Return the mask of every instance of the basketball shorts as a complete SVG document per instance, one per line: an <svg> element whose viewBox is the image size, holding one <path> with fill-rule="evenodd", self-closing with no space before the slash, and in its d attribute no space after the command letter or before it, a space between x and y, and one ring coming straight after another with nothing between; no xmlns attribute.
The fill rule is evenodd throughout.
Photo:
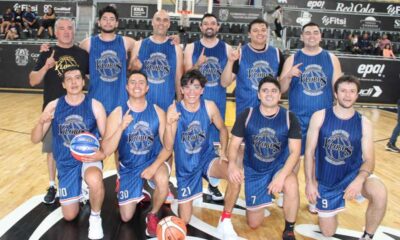
<svg viewBox="0 0 400 240"><path fill-rule="evenodd" d="M177 181L178 189L177 187L178 197L178 203L184 203L195 199L202 196L203 189L202 188L202 176L209 182L211 177L210 174L210 170L213 165L219 159L214 157L207 160L200 169L199 171L196 171L190 174L186 174L185 176L177 176Z"/></svg>
<svg viewBox="0 0 400 240"><path fill-rule="evenodd" d="M266 173L264 172L258 172L251 168L244 165L245 186L245 190L246 210L252 211L260 209L272 204L272 195L268 193L268 186L277 173L282 169L283 165L279 165L274 169Z"/></svg>
<svg viewBox="0 0 400 240"><path fill-rule="evenodd" d="M311 117L309 116L300 116L296 114L298 117L300 123L302 136L301 147L301 156L303 156L305 152L306 141L308 128L309 126L309 122Z"/></svg>
<svg viewBox="0 0 400 240"><path fill-rule="evenodd" d="M52 126L50 125L48 130L45 134L42 140L42 153L52 153Z"/></svg>
<svg viewBox="0 0 400 240"><path fill-rule="evenodd" d="M120 163L119 176L119 184L118 201L119 205L123 205L128 204L134 202L139 203L144 197L142 191L144 183L144 179L141 178L141 174L143 171L145 169L153 163L149 161L137 168L129 168Z"/></svg>
<svg viewBox="0 0 400 240"><path fill-rule="evenodd" d="M85 171L90 167L96 167L102 170L102 161L97 161L99 162L94 162L78 164L70 168L65 168L57 167L58 172L59 186L58 192L61 205L66 205L74 203L79 201L81 197L81 190L82 180L84 176Z"/></svg>

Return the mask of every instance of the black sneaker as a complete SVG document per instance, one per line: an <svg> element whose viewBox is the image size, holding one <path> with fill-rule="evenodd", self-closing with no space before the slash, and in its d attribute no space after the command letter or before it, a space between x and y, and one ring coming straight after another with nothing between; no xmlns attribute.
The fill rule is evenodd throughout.
<svg viewBox="0 0 400 240"><path fill-rule="evenodd" d="M388 142L385 149L392 152L399 153L400 153L400 149L393 144L389 142Z"/></svg>
<svg viewBox="0 0 400 240"><path fill-rule="evenodd" d="M211 196L212 196L212 200L215 201L220 201L224 199L224 196L223 195L218 188L218 186L214 187L213 186L209 184L208 187L208 191Z"/></svg>
<svg viewBox="0 0 400 240"><path fill-rule="evenodd" d="M295 235L293 231L284 231L282 237L283 240L293 240L297 239L295 237Z"/></svg>
<svg viewBox="0 0 400 240"><path fill-rule="evenodd" d="M46 204L53 204L55 201L57 190L54 186L50 186L47 190L47 193L44 198L43 201Z"/></svg>

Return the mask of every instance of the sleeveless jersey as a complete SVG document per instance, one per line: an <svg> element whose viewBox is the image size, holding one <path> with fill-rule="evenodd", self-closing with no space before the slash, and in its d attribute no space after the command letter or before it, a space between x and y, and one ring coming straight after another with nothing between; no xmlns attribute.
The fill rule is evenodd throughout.
<svg viewBox="0 0 400 240"><path fill-rule="evenodd" d="M92 99L87 96L85 98L78 106L72 106L67 103L64 96L59 98L55 111L52 123L52 130L53 138L52 145L54 157L56 161L58 170L60 167L71 168L82 163L73 158L70 152L69 145L70 147L70 142L75 135L84 132L89 132L94 133L97 128L97 123L92 108Z"/></svg>
<svg viewBox="0 0 400 240"><path fill-rule="evenodd" d="M199 109L195 112L190 112L185 109L181 102L176 104L177 112L181 113L178 123L174 146L174 150L176 165L176 171L177 177L184 177L192 175L193 172L201 172L203 165L202 163L214 155L215 155L213 147L208 140L209 130L211 125L211 121L207 112L204 100L201 100Z"/></svg>
<svg viewBox="0 0 400 240"><path fill-rule="evenodd" d="M360 113L355 112L354 116L347 120L339 119L334 113L332 107L325 110L325 117L319 133L318 142L315 159L316 165L315 167L317 180L320 185L332 189L345 188L350 181L356 177L363 162L361 141L362 135L362 118Z"/></svg>
<svg viewBox="0 0 400 240"><path fill-rule="evenodd" d="M119 158L120 163L127 168L132 169L139 168L139 167L155 160L161 150L161 142L159 136L159 120L154 104L147 103L147 106L145 110L141 112L135 112L131 110L130 113L133 118L133 120L126 129L122 133L118 148ZM129 109L126 103L122 108L122 113L125 113Z"/></svg>
<svg viewBox="0 0 400 240"><path fill-rule="evenodd" d="M100 39L99 35L98 35L91 38L89 59L90 75L89 96L96 99L102 103L105 108L107 115L111 113L116 107L124 104L128 98L125 90L127 74L126 75L127 67L126 52L122 36L116 34L116 38L112 41L104 41Z"/></svg>
<svg viewBox="0 0 400 240"><path fill-rule="evenodd" d="M289 101L289 109L298 116L302 125L306 124L307 125L312 114L317 111L325 108L329 108L333 106L333 91L332 87L333 69L333 64L330 55L328 51L323 50L318 55L310 56L303 53L300 49L294 56L294 60L293 65L303 63L299 68L302 72L301 77L293 77L290 86L288 95Z"/></svg>
<svg viewBox="0 0 400 240"><path fill-rule="evenodd" d="M262 52L256 51L247 44L242 47L242 52L238 72L236 78L236 88L235 92L236 98L236 117L247 108L257 106L259 102L257 95L258 85L260 80L267 76L277 77L279 69L279 51L275 47L269 46Z"/></svg>
<svg viewBox="0 0 400 240"><path fill-rule="evenodd" d="M260 173L264 173L272 171L278 167L284 165L289 155L288 143L289 129L288 125L289 123L289 118L288 111L280 106L279 111L274 117L268 117L262 116L259 105L249 111L251 115L246 126L244 138L245 145L244 166L247 167L252 168L252 170Z"/></svg>
<svg viewBox="0 0 400 240"><path fill-rule="evenodd" d="M221 75L223 71L227 61L227 57L226 46L225 42L218 40L217 45L211 48L206 47L199 41L194 41L194 48L192 58L192 62L196 63L204 47L205 49L204 53L207 57L207 61L203 64L201 66L199 70L207 79L207 82L205 86L203 97L205 99L210 100L215 102L220 112L223 119L225 119L226 99L226 89L221 86Z"/></svg>
<svg viewBox="0 0 400 240"><path fill-rule="evenodd" d="M171 40L159 44L154 42L149 37L143 40L140 48L138 57L142 64L142 71L147 75L149 84L149 90L146 96L148 101L159 106L166 112L173 101L175 96L175 87L176 65L177 63L175 45L171 45Z"/></svg>

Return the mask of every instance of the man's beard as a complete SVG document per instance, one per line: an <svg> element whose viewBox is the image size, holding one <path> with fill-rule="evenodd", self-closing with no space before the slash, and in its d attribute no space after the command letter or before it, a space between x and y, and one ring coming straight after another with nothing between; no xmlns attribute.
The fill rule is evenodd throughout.
<svg viewBox="0 0 400 240"><path fill-rule="evenodd" d="M104 29L100 27L101 31L101 32L106 33L114 33L116 30L116 28L115 28L108 30Z"/></svg>
<svg viewBox="0 0 400 240"><path fill-rule="evenodd" d="M214 38L216 36L216 32L212 31L210 33L206 30L203 34L204 37L207 38Z"/></svg>

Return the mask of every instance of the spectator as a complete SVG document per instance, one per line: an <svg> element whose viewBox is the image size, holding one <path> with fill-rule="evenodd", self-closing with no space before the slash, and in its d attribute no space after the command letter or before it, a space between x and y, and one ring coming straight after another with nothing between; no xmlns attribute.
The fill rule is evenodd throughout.
<svg viewBox="0 0 400 240"><path fill-rule="evenodd" d="M23 13L22 18L25 29L24 31L27 31L34 28L38 29L37 17L35 13L33 12L32 11L31 6L28 6L27 10Z"/></svg>
<svg viewBox="0 0 400 240"><path fill-rule="evenodd" d="M23 14L21 10L22 9L18 7L13 14L14 21L16 24L17 28L19 28L19 30L22 28L23 24L22 16Z"/></svg>
<svg viewBox="0 0 400 240"><path fill-rule="evenodd" d="M283 16L283 8L281 6L277 6L275 9L274 13L272 15L274 19L275 28L274 32L275 31L277 37L280 38L282 37L281 32L283 28L282 26Z"/></svg>
<svg viewBox="0 0 400 240"><path fill-rule="evenodd" d="M9 29L13 20L13 15L11 9L12 8L7 8L6 12L3 15L3 20L1 24L1 27L0 34L4 36L4 35Z"/></svg>
<svg viewBox="0 0 400 240"><path fill-rule="evenodd" d="M372 54L372 49L373 47L371 42L369 38L369 34L368 33L364 33L362 39L358 41L358 46L362 54Z"/></svg>
<svg viewBox="0 0 400 240"><path fill-rule="evenodd" d="M377 55L382 55L383 51L384 47L385 49L386 44L391 44L391 42L388 38L387 34L383 34L381 39L378 39L378 48Z"/></svg>
<svg viewBox="0 0 400 240"><path fill-rule="evenodd" d="M43 31L47 28L48 32L50 38L54 38L54 32L53 32L55 20L56 20L56 16L53 8L52 7L48 7L47 11L43 16L40 23L40 27L37 34L37 37L40 37Z"/></svg>
<svg viewBox="0 0 400 240"><path fill-rule="evenodd" d="M358 54L362 52L361 51L358 45L358 36L354 34L350 34L346 43L346 49L349 53L350 52L354 54Z"/></svg>
<svg viewBox="0 0 400 240"><path fill-rule="evenodd" d="M17 27L15 22L13 21L12 21L8 31L6 33L5 39L8 40L14 40L18 38L19 37Z"/></svg>
<svg viewBox="0 0 400 240"><path fill-rule="evenodd" d="M391 58L395 59L396 58L394 54L392 49L392 45L390 44L386 44L382 52L383 57L387 58Z"/></svg>

